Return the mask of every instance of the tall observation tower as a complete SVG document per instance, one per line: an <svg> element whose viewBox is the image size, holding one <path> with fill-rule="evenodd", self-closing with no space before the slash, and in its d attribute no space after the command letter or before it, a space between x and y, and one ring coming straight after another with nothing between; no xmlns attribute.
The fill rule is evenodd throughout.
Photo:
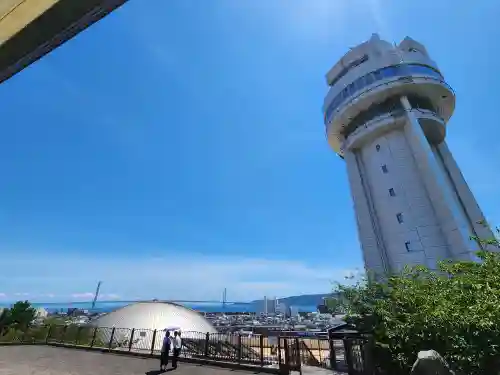
<svg viewBox="0 0 500 375"><path fill-rule="evenodd" d="M454 111L455 95L423 45L407 37L397 46L382 40L375 33L370 40L352 49L327 73L328 93L324 101L325 120L328 142L338 155L345 160L356 216L359 237L366 269L375 272L396 272L406 265L423 264L435 270L437 261L443 259L476 260L475 252L482 247L469 237L475 235L481 238L491 238L492 232L478 222L484 220L484 216L459 169L445 141L447 123Z"/></svg>

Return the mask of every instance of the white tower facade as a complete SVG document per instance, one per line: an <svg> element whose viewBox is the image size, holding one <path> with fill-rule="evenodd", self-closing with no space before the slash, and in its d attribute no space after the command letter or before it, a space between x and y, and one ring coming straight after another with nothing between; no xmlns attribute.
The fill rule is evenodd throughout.
<svg viewBox="0 0 500 375"><path fill-rule="evenodd" d="M446 126L455 108L455 95L423 45L407 37L397 46L382 40L375 33L370 40L352 49L328 72L326 78L330 89L324 101L325 120L328 142L337 154L345 160L356 216L359 237L366 269L376 273L391 273L399 271L406 265L425 265L435 270L437 261L444 259L465 260L476 260L475 252L481 249L481 245L469 237L492 238L492 231L483 225L484 216L445 142Z"/></svg>

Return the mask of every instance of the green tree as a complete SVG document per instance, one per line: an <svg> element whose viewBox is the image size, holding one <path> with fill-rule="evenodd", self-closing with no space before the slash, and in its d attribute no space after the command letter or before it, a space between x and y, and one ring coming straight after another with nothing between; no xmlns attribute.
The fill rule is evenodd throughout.
<svg viewBox="0 0 500 375"><path fill-rule="evenodd" d="M10 308L9 315L9 325L17 329L24 330L35 320L37 314L36 309L33 308L29 301L18 301Z"/></svg>
<svg viewBox="0 0 500 375"><path fill-rule="evenodd" d="M8 330L9 324L10 313L10 309L6 308L5 308L1 311L0 316L0 336L3 336L6 331Z"/></svg>
<svg viewBox="0 0 500 375"><path fill-rule="evenodd" d="M344 312L343 309L343 304L339 296L333 296L335 297L330 297L325 299L325 304L327 308L329 313L336 314L341 314Z"/></svg>
<svg viewBox="0 0 500 375"><path fill-rule="evenodd" d="M23 331L26 330L36 317L36 311L31 305L28 301L17 301L11 308L3 310L0 316L0 328L2 332L10 328Z"/></svg>
<svg viewBox="0 0 500 375"><path fill-rule="evenodd" d="M373 333L376 345L374 358L380 372L394 374L407 374L416 358L418 351L434 349L445 357L458 373L474 375L497 373L500 366L500 253L484 251L477 253L482 262L440 262L438 273L421 266L404 269L401 273L388 277L383 281L376 281L372 278L361 281L351 286L339 286L338 290L344 296L343 301L348 321L361 331ZM481 242L500 247L498 237Z"/></svg>

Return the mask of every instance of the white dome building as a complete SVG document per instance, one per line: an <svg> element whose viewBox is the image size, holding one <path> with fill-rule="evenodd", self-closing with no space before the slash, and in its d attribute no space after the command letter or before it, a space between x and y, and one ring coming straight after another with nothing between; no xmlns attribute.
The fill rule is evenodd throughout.
<svg viewBox="0 0 500 375"><path fill-rule="evenodd" d="M181 331L184 338L202 338L207 333L218 333L213 325L201 315L193 310L178 304L162 302L139 302L118 309L114 311L99 317L91 322L90 325L101 328L99 331L99 337L107 344L111 338L112 328L116 328L113 335L113 346L118 347L128 347L133 331L132 344L134 349L150 350L154 341L154 350L160 350L165 333L167 329L171 331L177 330ZM156 329L156 336L154 333Z"/></svg>
<svg viewBox="0 0 500 375"><path fill-rule="evenodd" d="M45 308L41 307L37 307L36 309L35 307L35 315L37 319L44 319L48 317L48 312Z"/></svg>

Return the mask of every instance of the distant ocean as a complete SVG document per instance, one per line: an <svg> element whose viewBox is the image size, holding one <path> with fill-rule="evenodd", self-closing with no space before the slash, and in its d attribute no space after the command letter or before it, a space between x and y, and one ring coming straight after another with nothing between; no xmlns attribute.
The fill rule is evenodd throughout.
<svg viewBox="0 0 500 375"><path fill-rule="evenodd" d="M97 301L94 309L92 309L92 302L53 303L49 303L35 302L31 304L35 307L42 307L51 312L64 312L71 308L75 308L98 313L104 313L109 312L135 302L132 301ZM197 311L210 313L213 312L228 312L226 313L242 312L253 313L257 312L257 305L253 303L243 304L227 304L224 306L219 303L206 303L200 304L180 303L183 305ZM315 306L296 306L300 312L311 312L316 311L317 307ZM4 304L0 304L0 307L9 307L12 303L6 303Z"/></svg>

